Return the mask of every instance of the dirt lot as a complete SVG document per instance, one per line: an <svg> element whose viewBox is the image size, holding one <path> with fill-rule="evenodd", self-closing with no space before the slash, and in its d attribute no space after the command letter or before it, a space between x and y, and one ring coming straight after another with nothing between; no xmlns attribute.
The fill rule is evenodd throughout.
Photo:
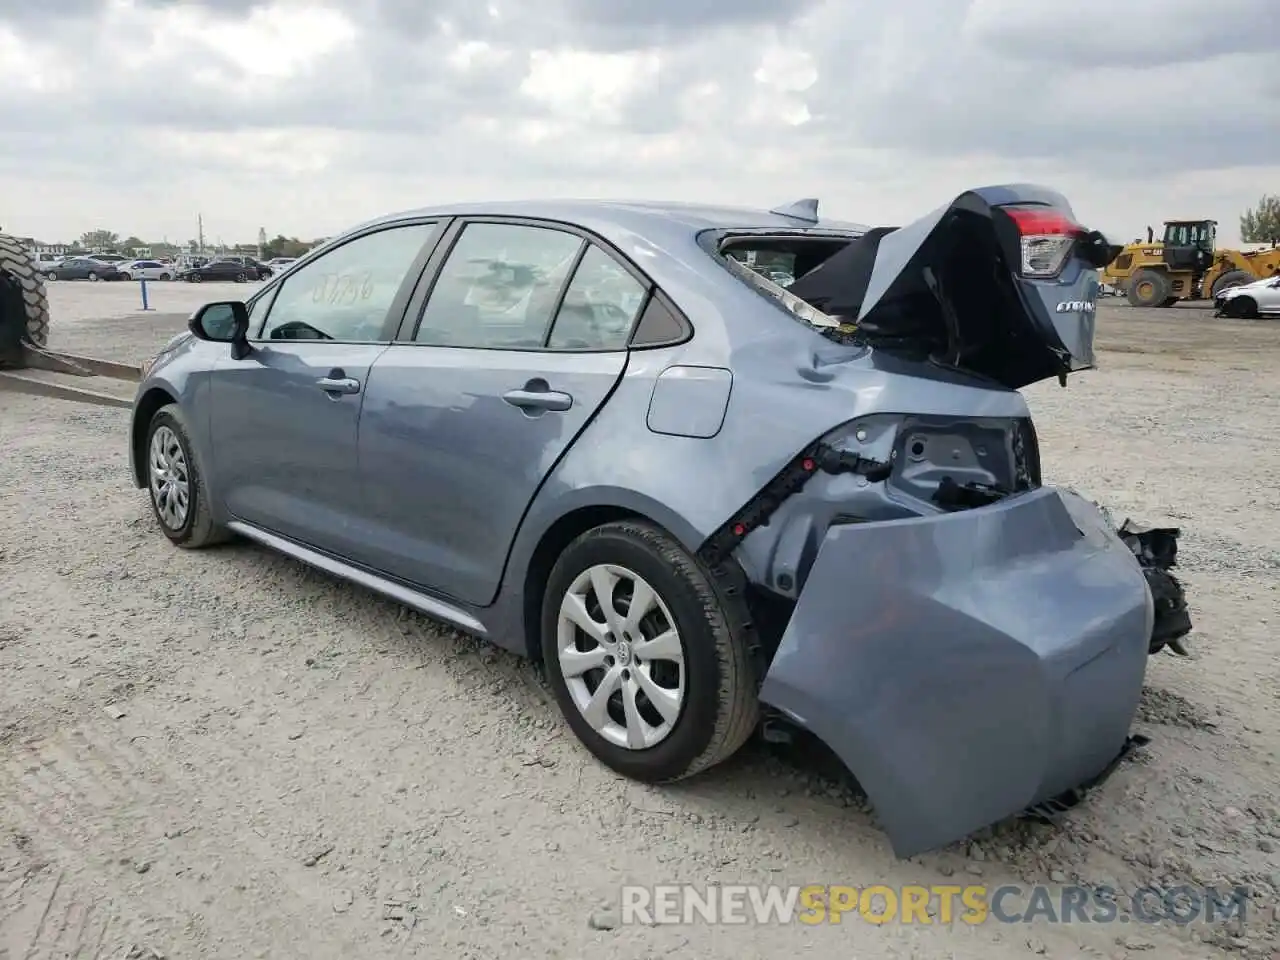
<svg viewBox="0 0 1280 960"><path fill-rule="evenodd" d="M126 412L0 393L0 957L220 957L660 957L1003 958L1280 956L1275 900L1280 883L1280 662L1277 658L1280 440L1280 325L1215 322L1205 310L1140 311L1109 304L1100 315L1101 370L1031 391L1049 480L1078 488L1125 515L1183 527L1182 566L1196 622L1191 659L1153 659L1140 729L1153 743L1057 828L1013 822L954 848L899 863L859 800L813 765L753 747L729 766L674 789L648 790L609 774L575 744L533 669L520 661L248 544L191 554L170 547L126 476ZM1256 893L1243 924L870 924L855 917L828 926L621 926L609 908L623 883L834 884L1085 883L1132 891L1144 884L1248 884ZM152 285L154 313L136 314L136 286L53 284L54 346L134 361L154 352L198 301L245 294L245 287Z"/></svg>

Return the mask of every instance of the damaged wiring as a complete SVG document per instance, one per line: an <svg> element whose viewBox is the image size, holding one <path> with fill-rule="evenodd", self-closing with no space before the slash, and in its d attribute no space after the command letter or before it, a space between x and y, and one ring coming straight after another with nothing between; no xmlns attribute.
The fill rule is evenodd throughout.
<svg viewBox="0 0 1280 960"><path fill-rule="evenodd" d="M806 449L789 463L778 475L710 537L699 551L699 557L709 566L716 566L729 556L753 530L765 525L786 500L802 489L816 473L838 474L849 473L863 476L873 483L888 479L892 470L891 464L865 457L819 442Z"/></svg>

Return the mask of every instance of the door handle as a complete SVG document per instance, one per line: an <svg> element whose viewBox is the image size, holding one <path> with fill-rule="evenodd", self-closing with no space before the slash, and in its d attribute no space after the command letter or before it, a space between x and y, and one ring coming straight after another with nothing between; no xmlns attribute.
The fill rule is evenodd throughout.
<svg viewBox="0 0 1280 960"><path fill-rule="evenodd" d="M328 394L357 394L360 390L360 382L354 378L340 377L325 377L316 381L317 385Z"/></svg>
<svg viewBox="0 0 1280 960"><path fill-rule="evenodd" d="M572 406L573 400L572 396L564 392L554 391L545 388L540 390L527 388L512 390L503 394L504 401L512 405L528 411L537 410L543 410L560 412L569 410Z"/></svg>

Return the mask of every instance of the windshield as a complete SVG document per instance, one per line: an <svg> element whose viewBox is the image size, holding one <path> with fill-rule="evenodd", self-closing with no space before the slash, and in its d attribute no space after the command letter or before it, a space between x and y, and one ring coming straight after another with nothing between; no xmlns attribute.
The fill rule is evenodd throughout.
<svg viewBox="0 0 1280 960"><path fill-rule="evenodd" d="M1203 222L1190 222L1188 223L1169 223L1166 228L1165 243L1170 246L1185 247L1196 247L1207 250L1212 250L1214 246L1214 228L1211 223Z"/></svg>

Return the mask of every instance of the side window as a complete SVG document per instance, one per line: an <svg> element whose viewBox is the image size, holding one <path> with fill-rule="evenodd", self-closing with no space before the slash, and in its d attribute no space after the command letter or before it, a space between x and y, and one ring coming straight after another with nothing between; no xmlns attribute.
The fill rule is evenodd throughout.
<svg viewBox="0 0 1280 960"><path fill-rule="evenodd" d="M593 244L587 250L574 274L553 324L547 346L555 350L625 350L634 321L645 300L647 288L611 256Z"/></svg>
<svg viewBox="0 0 1280 960"><path fill-rule="evenodd" d="M522 349L540 349L560 297L561 289L583 243L580 237L557 229L516 224L474 223L465 226L443 265L426 304L414 338L416 343L439 346Z"/></svg>
<svg viewBox="0 0 1280 960"><path fill-rule="evenodd" d="M264 292L261 296L257 297L249 307L249 320L247 328L249 339L262 339L261 333L268 312L280 289L278 285Z"/></svg>
<svg viewBox="0 0 1280 960"><path fill-rule="evenodd" d="M386 339L387 312L414 261L437 227L433 222L384 229L347 242L288 276L272 304L260 339L314 339L353 342L376 342Z"/></svg>

